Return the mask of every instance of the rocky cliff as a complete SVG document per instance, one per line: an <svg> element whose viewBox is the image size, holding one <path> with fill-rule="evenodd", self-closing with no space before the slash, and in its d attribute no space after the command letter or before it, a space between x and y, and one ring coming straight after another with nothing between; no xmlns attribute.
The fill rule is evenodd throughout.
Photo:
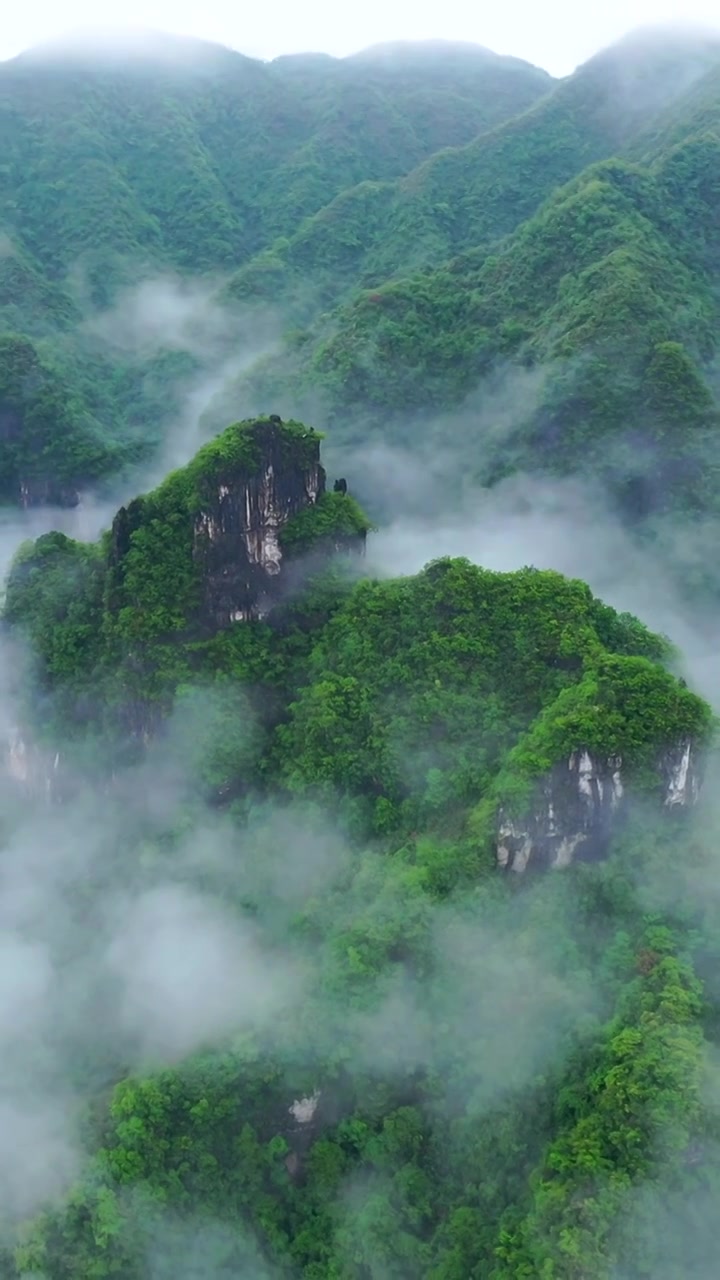
<svg viewBox="0 0 720 1280"><path fill-rule="evenodd" d="M217 628L236 622L264 617L278 595L284 558L280 534L293 518L316 503L326 491L326 475L319 459L319 438L307 432L307 442L299 440L294 448L278 422L256 422L250 431L259 448L258 464L250 475L245 466L230 466L219 476L213 492L208 494L193 523L193 556L201 572L203 600L202 610L205 621Z"/></svg>
<svg viewBox="0 0 720 1280"><path fill-rule="evenodd" d="M350 495L326 492L326 473L320 462L320 435L300 424L273 417L237 423L201 451L184 470L174 473L157 491L122 508L114 521L111 540L111 608L162 608L167 618L182 614L185 622L198 622L206 632L264 617L298 575L285 572L308 549L326 555L342 548L363 551L368 524ZM158 572L158 555L168 563L164 584ZM161 522L168 529L165 538L158 533Z"/></svg>
<svg viewBox="0 0 720 1280"><path fill-rule="evenodd" d="M171 474L158 488L119 509L110 532L93 545L54 532L20 548L8 578L3 624L30 642L36 664L35 676L51 702L58 695L75 728L103 725L103 734L117 738L116 760L122 757L121 743L141 753L161 730L174 697L176 675L166 655L175 647L179 671L187 657L183 646L211 642L218 631L264 618L273 606L297 588L306 574L340 550L363 551L369 523L348 491L327 492L325 471L320 462L320 436L302 424L273 417L237 422L199 451L188 465ZM61 755L50 760L33 746L32 711L26 708L20 716L27 728L13 733L4 748L4 775L29 793L58 798L66 765L62 724L57 725Z"/></svg>
<svg viewBox="0 0 720 1280"><path fill-rule="evenodd" d="M45 476L41 478L21 478L18 483L18 503L24 509L49 506L72 509L78 506L80 502L80 495L77 488Z"/></svg>
<svg viewBox="0 0 720 1280"><path fill-rule="evenodd" d="M24 804L39 805L62 803L72 795L73 781L63 766L62 753L42 746L35 741L30 731L13 725L4 735L0 750L0 781L5 799L9 800L13 794L20 796Z"/></svg>
<svg viewBox="0 0 720 1280"><path fill-rule="evenodd" d="M602 756L588 750L578 750L556 765L538 785L528 812L522 819L500 810L497 835L497 860L500 867L520 873L530 866L563 868L576 859L592 860L603 856L612 835L622 822L633 790L626 780L622 756ZM695 804L699 796L701 777L699 754L690 740L683 740L660 752L656 762L656 795L659 803L670 809L684 809Z"/></svg>

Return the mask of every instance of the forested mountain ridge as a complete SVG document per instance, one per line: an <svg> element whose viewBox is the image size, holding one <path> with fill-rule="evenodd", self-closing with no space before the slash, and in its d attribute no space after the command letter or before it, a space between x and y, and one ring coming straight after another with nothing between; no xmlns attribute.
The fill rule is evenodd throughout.
<svg viewBox="0 0 720 1280"><path fill-rule="evenodd" d="M0 648L0 1277L12 1280L702 1280L715 1280L720 1179L720 935L716 822L717 720L696 667L644 622L603 602L584 580L528 565L543 553L492 508L508 572L437 553L438 524L427 516L426 567L403 576L390 570L393 529L407 503L478 512L514 480L521 504L538 476L597 489L620 542L604 541L586 504L564 536L598 540L600 559L640 548L691 641L700 615L717 617L720 40L708 34L642 33L602 52L564 80L469 45L380 46L348 59L293 55L266 65L216 46L158 36L127 46L37 50L0 68L0 492L4 555L22 537L4 587ZM36 531L76 517L28 508L79 504L76 535ZM84 499L99 500L101 536L83 536Z"/></svg>
<svg viewBox="0 0 720 1280"><path fill-rule="evenodd" d="M692 745L693 762L700 753L709 723L700 700L649 664L669 661L672 649L631 620L601 606L581 583L565 584L560 575L483 576L466 562L439 561L426 571L427 598L420 583L377 584L374 603L367 583L352 584L371 524L343 483L328 492L317 433L300 423L274 417L232 425L157 489L120 509L109 532L95 546L52 533L19 549L8 578L4 620L27 636L36 662L31 689L41 689L45 736L56 747L79 717L83 735L107 711L111 759L125 728L142 743L169 712L182 681L216 673L218 641L232 664L233 634L267 622L265 666L281 666L285 633L301 626L315 656L285 680L285 695L299 723L292 767L316 745L318 760L301 771L317 779L324 796L342 795L348 778L357 804L374 794L382 820L370 820L370 831L392 831L409 793L396 748L382 744L382 720L405 721L405 754L419 759L423 733L436 740L428 755L438 769L457 771L469 724L452 732L445 703L452 664L477 661L480 687L497 696L503 679L510 683L504 706L508 721L491 758L499 760L523 725L534 745L517 748L518 777L530 783L575 752L604 752L631 769L642 761L656 791L676 785L653 774L659 752ZM413 709L402 690L413 661L432 670L432 635L449 664L437 706ZM390 676L379 678L375 708L370 693L393 635L400 687L390 693ZM345 717L353 735L369 735L350 768L341 747ZM501 628L515 607L526 616L516 621L501 675ZM326 571L326 561L350 551L349 580ZM306 703L291 683L322 674ZM242 638L234 678L245 683L248 639ZM490 732L480 716L475 730L479 763ZM694 765L683 777L679 803L689 803ZM601 722L605 698L614 709L612 729ZM533 660L521 636L525 626L535 634ZM59 698L57 725L52 727L47 704ZM474 638L471 646L453 634L462 624ZM398 628L404 593L408 592L406 626ZM342 612L353 618L357 635L347 634ZM606 667L600 652L609 645L615 657ZM484 596L487 636L478 621ZM480 772L474 784L480 796L487 787ZM582 636L583 621L595 633L593 641ZM546 713L532 726L539 699ZM88 705L88 690L96 684L98 697ZM619 687L628 680L629 705ZM511 780L506 785L509 799L517 789ZM632 700L645 696L642 713ZM562 656L553 652L562 633Z"/></svg>
<svg viewBox="0 0 720 1280"><path fill-rule="evenodd" d="M393 185L362 185L310 219L287 244L273 254L274 273L267 255L241 272L229 288L245 295L263 266L271 289L283 284L282 271L304 273L313 280L327 276L327 290L358 281L372 287L393 276L439 262L472 247L490 248L536 211L546 197L592 162L630 150L636 137L642 139L658 115L673 118L688 95L717 69L720 46L711 40L689 38L673 44L632 39L597 56L548 91L538 103L462 147L446 147Z"/></svg>
<svg viewBox="0 0 720 1280"><path fill-rule="evenodd" d="M359 59L304 61L301 57L265 64L221 48L190 43L185 57L175 56L175 42L162 36L145 56L125 61L57 58L38 50L0 66L4 151L0 220L3 230L55 280L83 264L92 301L108 297L129 256L132 280L139 264L197 272L233 268L276 237L293 233L301 221L359 180L390 180L407 171L439 147L460 144L534 102L552 81L539 69L474 48L439 47L431 59L399 55L392 61L371 51Z"/></svg>
<svg viewBox="0 0 720 1280"><path fill-rule="evenodd" d="M0 180L0 326L14 337L41 343L36 362L56 368L76 405L79 432L96 419L87 448L94 465L70 464L70 492L152 451L162 439L164 424L176 417L199 364L194 346L182 352L121 348L98 339L97 320L116 299L120 288L169 273L228 273L359 180L393 180L441 146L461 143L535 101L552 81L537 68L472 47L439 46L431 58L371 50L358 59L283 59L268 65L218 47L160 37L140 45L128 59L100 59L81 50L69 61L52 49L35 51L0 66L0 135L4 141ZM30 490L47 486L55 442L48 438L46 451L31 448L20 481ZM248 340L248 325L229 315L225 340L227 352ZM18 418L23 400L4 386L13 374L0 363L0 387L10 414ZM11 473L24 443L13 438L4 443Z"/></svg>
<svg viewBox="0 0 720 1280"><path fill-rule="evenodd" d="M594 367L604 359L632 361L631 367L602 380L606 397L618 396L618 412L628 414L630 395L646 401L662 398L662 390L639 373L662 343L681 343L689 377L698 386L694 396L688 387L688 412L705 401L711 425L713 401L702 374L714 354L717 319L713 275L718 253L716 171L719 140L710 132L678 145L653 169L614 160L595 165L557 192L493 254L471 253L435 271L367 293L338 314L334 332L292 367L291 386L324 387L337 418L371 409L380 432L385 417L458 404L503 360L545 367L566 384L559 396L566 397L572 382L572 361L587 356L582 375L591 386ZM560 464L577 470L588 442L605 449L613 409L588 395L583 417L576 415L574 438L556 428L554 437L528 446L518 465L552 464L554 444ZM279 367L271 364L262 374L277 390ZM629 326L636 338L629 350L623 340ZM592 414L608 418L597 432ZM648 405L660 431L662 421ZM591 468L601 461L591 454Z"/></svg>
<svg viewBox="0 0 720 1280"><path fill-rule="evenodd" d="M48 774L51 802L101 826L89 880L61 899L52 950L60 967L92 965L82 992L60 985L54 1032L40 1060L82 1099L83 1174L22 1227L5 1259L5 1275L154 1277L442 1276L607 1276L618 1258L639 1278L662 1246L637 1240L631 1188L673 1177L674 1158L691 1162L713 1114L698 1094L704 1051L702 990L691 961L716 954L714 937L691 933L698 907L671 871L679 848L696 860L700 831L689 822L715 723L708 706L671 673L669 643L599 602L584 584L551 572L488 573L465 560L437 560L414 578L369 580L357 558L369 524L343 484L327 490L313 430L270 418L234 424L156 491L127 505L96 546L50 533L19 550L9 578L3 624L15 645L24 637L32 656L22 702L26 728L46 752L24 757ZM117 895L136 895L144 925L129 924L142 1001L128 987L126 934L104 953L104 912ZM17 802L43 791L26 771L6 781L6 856L12 858ZM646 912L638 886L648 874L676 898L661 924ZM523 872L564 867L517 898L497 867ZM181 949L170 968L147 945ZM227 919L204 918L222 893ZM508 1004L520 1000L518 1028L508 1026ZM259 1004L240 988L260 981ZM178 1065L161 1067L172 1041ZM18 1230L6 1209L4 1240Z"/></svg>
<svg viewBox="0 0 720 1280"><path fill-rule="evenodd" d="M651 528L672 561L675 518L703 519L717 514L717 403L718 167L720 87L716 68L698 75L674 111L664 106L650 132L639 130L626 158L603 159L538 201L538 209L500 242L468 250L440 266L366 289L294 337L282 352L257 365L232 392L261 402L271 388L302 408L303 397L329 427L341 450L361 458L364 444L395 442L429 458L442 447L455 455L457 483L493 484L518 471L600 479L615 507L629 526ZM471 145L479 148L549 111L564 93L602 75L601 57L518 120ZM704 545L693 565L678 567L679 578L718 590ZM510 424L492 422L497 389L517 385L517 409ZM229 402L221 393L208 415L208 425L227 415ZM376 514L390 514L394 498L375 493ZM446 414L455 409L462 434L447 436ZM509 163L506 174L527 172Z"/></svg>
<svg viewBox="0 0 720 1280"><path fill-rule="evenodd" d="M0 67L4 154L0 191L0 321L11 334L40 343L37 361L58 370L91 434L88 466L76 466L70 489L78 490L152 455L196 385L232 383L232 361L246 368L258 346L285 352L263 380L232 391L209 420L211 432L234 416L233 399L263 413L286 381L292 392L285 411L295 413L304 374L310 400L306 417L335 412L335 444L353 439L368 408L379 428L402 406L450 404L478 385L498 359L516 360L529 326L512 298L490 301L492 333L483 315L467 317L478 338L462 336L468 297L494 288L475 272L488 259L512 257L512 234L524 253L524 227L558 188L593 163L624 152L661 166L669 148L712 126L719 46L710 36L637 37L602 53L560 83L524 63L467 45L370 50L352 59L284 58L266 65L217 47L161 39L124 60L77 53L72 65L52 51L33 52ZM200 330L208 298L198 298L198 320L165 344L125 321L121 341L115 309L127 288L168 275L201 280L218 314L209 339ZM411 291L409 309L387 287L422 266L441 271ZM429 306L442 316L448 338L424 351L422 312ZM32 470L21 481L42 493L51 462L35 449ZM335 360L346 327L362 377ZM383 383L383 347L396 351L400 374L394 387ZM547 291L540 323L553 326L553 298ZM381 332L368 343L363 331L374 324L376 293ZM661 208L668 192L659 192L658 212L667 221L685 212ZM555 245L549 237L539 256L555 260ZM385 305L399 311L386 333ZM459 254L448 286L445 261ZM359 342L353 299L361 309Z"/></svg>

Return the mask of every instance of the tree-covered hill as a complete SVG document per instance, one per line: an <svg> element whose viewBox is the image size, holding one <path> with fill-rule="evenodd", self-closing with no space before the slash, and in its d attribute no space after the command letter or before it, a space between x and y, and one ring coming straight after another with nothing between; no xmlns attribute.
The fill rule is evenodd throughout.
<svg viewBox="0 0 720 1280"><path fill-rule="evenodd" d="M457 459L456 476L489 484L516 472L573 475L602 481L623 517L633 523L718 514L718 428L716 378L720 252L717 180L720 140L714 114L720 107L717 72L711 71L693 88L681 112L666 115L651 140L645 136L646 160L609 159L587 167L570 182L555 189L516 230L493 247L470 249L440 266L365 290L292 339L282 353L258 365L245 383L245 393L254 398L304 395L309 405L319 405L339 445L360 457L364 443L393 443L425 456L442 449ZM499 384L511 388L519 385L512 419L493 426L493 400ZM571 80L528 114L536 117L573 84ZM392 511L391 487L375 496L378 511ZM472 399L450 435L444 425L445 415L461 410ZM209 418L228 413L222 395ZM708 570L703 548L695 570Z"/></svg>
<svg viewBox="0 0 720 1280"><path fill-rule="evenodd" d="M0 107L3 141L0 228L55 281L83 268L92 298L107 298L114 280L143 266L171 266L190 272L234 268L277 236L294 233L299 223L359 180L390 180L410 170L439 147L460 144L529 106L552 82L536 68L477 49L437 49L431 61L398 55L391 66L382 56L304 64L302 58L264 64L220 48L191 45L182 59L173 56L174 42L168 39L141 59L93 63L93 56L56 57L38 50L0 67Z"/></svg>
<svg viewBox="0 0 720 1280"><path fill-rule="evenodd" d="M555 225L561 185L572 179L591 190L593 164L621 153L650 168L654 208L636 207L615 228L614 254L633 218L650 219L655 253L680 263L675 286L653 276L648 290L694 290L697 281L686 279L688 244L701 235L707 243L703 269L712 268L712 193L683 194L682 174L664 187L655 174L670 165L673 148L713 132L720 44L709 37L642 35L602 53L560 83L524 63L470 45L382 46L348 59L295 56L264 64L216 46L158 37L128 52L36 50L0 67L0 110L5 141L0 186L0 322L8 332L44 343L44 354L99 425L105 460L90 473L67 462L74 489L153 455L200 387L230 386L210 422L215 430L232 415L237 398L264 411L288 390L290 405L307 385L313 415L328 397L331 414L348 423L348 444L366 417L391 438L396 410L452 405L503 359L554 358L558 310L572 328L574 311L592 305L575 295L595 289L589 258L598 250L590 212L586 241L581 213L568 241ZM210 335L145 345L141 328L115 343L114 310L128 288L171 272L175 281L200 280L216 314ZM283 352L261 380L233 389L234 370L251 362L239 354L256 344ZM686 304L683 320L666 337L697 351L695 312L707 306L701 297ZM600 312L571 340L574 353L594 344L604 322ZM519 278L539 271L538 289L494 279L516 256ZM552 286L574 273L582 278L569 298ZM636 368L651 341L642 315ZM667 246L668 229L677 223L682 244ZM40 454L49 457L56 443L47 439Z"/></svg>
<svg viewBox="0 0 720 1280"><path fill-rule="evenodd" d="M673 1227L654 1200L673 1191L684 1213L701 1181L717 1182L713 1104L700 1090L717 1014L711 982L705 992L697 971L717 957L719 932L677 870L681 864L703 874L708 851L690 788L714 729L709 707L672 674L668 642L598 601L585 584L551 572L488 573L466 560L437 560L413 578L371 580L341 555L365 537L368 522L347 491L326 488L315 433L299 423L266 419L236 423L154 491L126 506L96 546L51 533L19 550L8 582L4 634L30 646L23 711L30 772L5 787L4 874L12 880L36 834L17 803L47 781L73 850L53 845L53 912L47 947L61 979L29 1079L50 1099L61 1078L75 1146L66 1172L61 1128L50 1181L13 1165L14 1193L0 1210L5 1276L196 1280L232 1276L513 1280L519 1276L609 1280L621 1261L630 1280L681 1280L682 1270L655 1271ZM538 788L555 770L561 785L544 820L551 829L577 819L578 803L602 840L540 879L503 875L498 833L538 808ZM580 755L611 771L591 778L571 771ZM42 905L25 891L16 928ZM609 827L596 799L613 780ZM665 911L659 920L647 904L647 877ZM49 1138L40 1112L33 1137L40 1150ZM267 609L268 574L279 585Z"/></svg>
<svg viewBox="0 0 720 1280"><path fill-rule="evenodd" d="M123 53L39 49L0 66L0 129L4 152L0 169L0 330L44 341L50 360L61 369L76 404L84 403L101 422L100 434L118 447L105 453L105 476L153 451L178 413L195 373L248 341L241 319L229 312L224 342L198 360L193 340L187 342L185 366L171 351L119 350L97 338L96 319L114 304L122 287L167 274L221 280L278 237L293 234L304 219L362 180L391 182L443 146L462 144L537 100L552 81L543 71L473 46L438 46L431 51L371 51L353 60L286 58L267 65L216 46L158 36ZM93 475L65 458L71 488L82 488ZM47 459L63 437L58 423L57 440L42 439L41 456ZM284 320L285 300L277 298L275 327Z"/></svg>
<svg viewBox="0 0 720 1280"><path fill-rule="evenodd" d="M325 388L338 413L366 408L379 413L458 404L502 358L547 363L591 353L599 356L606 344L614 356L622 345L630 360L642 359L653 340L685 341L699 363L713 355L716 324L712 271L717 259L716 169L718 141L710 131L672 149L652 169L614 160L588 168L580 177L558 191L491 255L481 251L470 252L435 270L367 292L337 314L335 332L314 350L306 381ZM567 450L567 465L577 466L578 456ZM614 378L605 381L606 392L612 396Z"/></svg>
<svg viewBox="0 0 720 1280"><path fill-rule="evenodd" d="M553 86L537 104L463 146L446 147L393 184L361 184L306 221L290 239L242 270L230 286L234 293L247 297L252 289L299 289L298 276L325 288L326 296L337 296L337 290L359 282L370 286L476 247L489 248L533 214L551 193L591 163L630 149L636 136L644 137L659 115L673 120L684 109L685 100L720 62L720 43L705 38L653 39L649 37L627 41L593 58L573 75Z"/></svg>
<svg viewBox="0 0 720 1280"><path fill-rule="evenodd" d="M0 1268L2 1280L707 1280L717 1273L715 1226L720 1198L720 921L717 890L716 719L668 639L602 602L584 581L527 565L507 573L436 553L421 572L399 577L377 567L371 526L403 501L403 462L447 476L446 509L466 490L540 474L592 481L643 546L654 540L687 593L687 632L717 592L720 41L676 32L631 37L558 82L525 63L462 44L380 46L348 59L299 54L264 64L216 46L158 36L127 45L41 49L0 67L0 500L7 505L70 504L85 492L121 490L96 541L49 531L17 548L5 586L0 627ZM4 549L30 522L22 511L3 527ZM370 509L356 477L375 474Z"/></svg>

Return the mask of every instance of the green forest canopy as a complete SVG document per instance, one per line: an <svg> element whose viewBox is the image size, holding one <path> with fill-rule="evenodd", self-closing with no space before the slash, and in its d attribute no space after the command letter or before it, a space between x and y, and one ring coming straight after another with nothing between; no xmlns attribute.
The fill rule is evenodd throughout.
<svg viewBox="0 0 720 1280"><path fill-rule="evenodd" d="M712 733L711 709L668 670L674 654L665 640L599 602L585 584L548 571L487 572L465 560L437 560L415 577L375 581L335 557L267 620L234 624L208 636L193 625L193 597L175 589L194 561L183 524L231 473L248 477L261 462L253 424L237 424L137 505L121 591L109 536L93 547L52 533L21 549L10 574L4 621L33 651L24 704L46 747L95 780L96 795L69 804L102 805L102 834L87 887L64 906L57 944L69 963L81 940L94 955L93 923L118 893L145 903L194 903L182 944L192 957L205 911L225 903L215 936L244 938L246 962L275 975L259 1007L240 995L194 1031L192 1006L182 1016L180 1062L162 1062L177 1014L171 1002L152 1030L122 1002L79 1057L71 1034L55 1048L83 1102L85 1163L68 1195L25 1223L7 1259L7 1275L147 1277L156 1249L161 1275L236 1274L306 1276L606 1276L621 1257L639 1278L660 1254L657 1239L636 1241L632 1187L662 1188L711 1124L699 1087L714 1014L696 969L720 936L677 874L677 859L706 857L702 833L663 814L661 761L679 743L702 753ZM623 781L641 805L604 860L531 882L518 894L494 864L499 807L522 820L547 772L581 748L622 760ZM127 702L148 726L158 698L168 726L138 763L126 799L97 774L122 768ZM315 537L327 547L328 518L364 533L367 525L351 496L332 493L327 516L319 502ZM299 423L281 428L301 467L314 435ZM154 816L139 799L172 780L172 807ZM661 916L648 910L641 885L648 874L667 903ZM191 989L209 973L204 950L186 980ZM311 1110L308 1130L288 1118L295 1101ZM187 1229L201 1241L192 1263L179 1243ZM144 989L157 983L155 953L141 971ZM698 1171L693 1163L677 1194L690 1197ZM211 980L244 984L249 975L233 969ZM161 916L160 948L168 946L168 920ZM168 587L177 616L166 618Z"/></svg>
<svg viewBox="0 0 720 1280"><path fill-rule="evenodd" d="M437 558L416 576L377 579L336 549L366 535L371 521L354 497L330 491L283 529L282 554L311 571L266 619L219 628L202 625L191 533L206 480L257 465L248 423L237 423L127 508L128 524L90 543L52 532L19 549L8 580L3 622L28 752L13 766L69 791L47 817L30 814L26 792L2 780L7 972L23 975L0 1082L14 1148L0 1220L0 1275L15 1278L433 1280L707 1280L717 1272L714 1232L720 1186L716 1066L720 1013L712 710L674 674L677 657L665 639L600 602L585 583L533 568L497 574L462 559ZM396 47L341 60L299 56L264 64L215 47L161 39L143 59L65 62L40 51L0 66L0 465L3 503L75 501L78 491L138 483L193 404L209 437L238 414L276 411L329 427L329 445L350 460L376 444L451 449L449 414L520 370L544 374L497 450L470 429L458 445L458 469L489 485L515 472L581 475L601 484L638 539L682 542L688 610L705 606L719 586L702 532L716 520L719 41L676 34L625 40L559 82L527 64L466 46ZM599 860L511 878L495 865L499 814L526 822L546 777L580 748L616 760L631 802ZM701 806L692 814L663 807L663 760L680 746L709 772ZM317 436L290 422L287 448L314 449ZM399 500L390 479L372 514Z"/></svg>

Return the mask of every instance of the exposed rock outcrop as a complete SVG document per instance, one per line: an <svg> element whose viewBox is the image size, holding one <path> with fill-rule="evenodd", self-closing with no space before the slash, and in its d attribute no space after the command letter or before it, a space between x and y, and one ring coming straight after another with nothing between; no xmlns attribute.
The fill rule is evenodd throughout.
<svg viewBox="0 0 720 1280"><path fill-rule="evenodd" d="M236 423L152 494L134 500L119 511L112 526L108 607L115 612L127 606L140 611L146 606L136 571L132 592L124 593L125 563L135 535L145 526L173 526L174 534L173 564L167 575L167 582L183 580L188 587L180 557L186 554L193 585L182 600L176 595L161 600L168 613L184 612L189 627L200 627L205 633L265 617L275 603L303 578L298 562L311 554L315 562L336 551L363 551L367 527L358 508L349 502L341 509L326 492L326 473L320 462L320 436L298 423L282 423L276 418ZM313 512L326 500L316 522L304 520L302 536L285 538L294 519ZM154 609L163 593L160 570L153 585L150 607Z"/></svg>
<svg viewBox="0 0 720 1280"><path fill-rule="evenodd" d="M11 783L20 788L26 797L45 801L55 800L61 798L62 786L60 771L60 752L48 753L28 738L17 728L13 728L7 736L4 753L4 773Z"/></svg>
<svg viewBox="0 0 720 1280"><path fill-rule="evenodd" d="M296 1181L302 1179L304 1159L317 1134L320 1117L319 1107L322 1093L316 1089L312 1094L294 1101L288 1109L291 1121L286 1137L290 1149L285 1164L289 1174Z"/></svg>
<svg viewBox="0 0 720 1280"><path fill-rule="evenodd" d="M604 856L611 836L622 823L628 799L628 788L624 777L622 757L602 756L587 750L578 750L556 766L539 784L528 814L521 819L501 809L497 834L497 859L499 866L517 873L524 872L529 865L557 868L567 866L575 859L591 860ZM658 801L667 808L688 808L696 803L700 789L700 764L691 741L685 740L662 752L656 763Z"/></svg>
<svg viewBox="0 0 720 1280"><path fill-rule="evenodd" d="M19 491L18 495L19 505L25 509L50 506L72 509L79 505L80 499L78 490L72 486L58 482L47 477L40 479L36 477L23 479L19 483Z"/></svg>
<svg viewBox="0 0 720 1280"><path fill-rule="evenodd" d="M265 616L278 594L283 558L280 534L291 518L315 503L325 491L326 476L319 458L319 438L308 437L302 448L292 446L279 423L270 421L256 424L254 434L259 446L260 464L256 472L249 477L242 468L229 469L218 483L213 499L205 504L194 520L193 554L201 569L204 601L203 608L204 622L217 628Z"/></svg>

